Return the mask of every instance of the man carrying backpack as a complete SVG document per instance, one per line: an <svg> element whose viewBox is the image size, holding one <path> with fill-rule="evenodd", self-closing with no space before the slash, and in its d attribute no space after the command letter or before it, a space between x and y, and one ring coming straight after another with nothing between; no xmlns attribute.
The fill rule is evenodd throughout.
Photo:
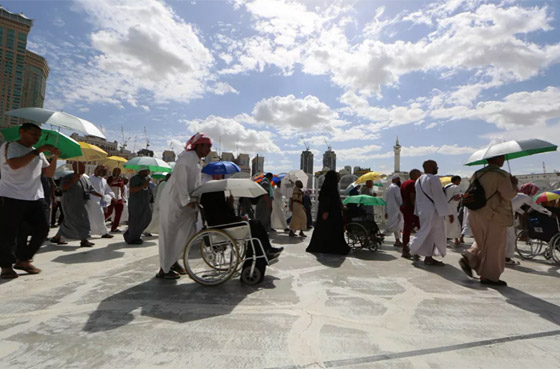
<svg viewBox="0 0 560 369"><path fill-rule="evenodd" d="M501 286L507 286L506 282L499 279L505 267L505 258L507 235L507 227L513 225L513 219L511 201L516 195L517 178L513 177L507 172L500 169L504 164L505 155L487 159L489 165L481 170L476 171L470 181L471 185L477 180L484 191L483 206L477 209L469 208L469 221L475 241L472 246L464 254L459 263L462 269L471 278L473 268L480 276L481 284ZM468 199L469 189L464 197Z"/></svg>

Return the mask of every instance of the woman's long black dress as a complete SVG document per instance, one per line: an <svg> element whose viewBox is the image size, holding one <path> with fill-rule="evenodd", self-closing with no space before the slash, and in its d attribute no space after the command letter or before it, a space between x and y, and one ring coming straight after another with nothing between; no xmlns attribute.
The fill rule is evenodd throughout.
<svg viewBox="0 0 560 369"><path fill-rule="evenodd" d="M345 255L349 254L350 248L344 238L344 228L342 212L342 205L338 191L335 186L334 190L323 193L322 189L319 198L319 203L316 223L310 243L306 250L307 252L320 253L340 254ZM328 218L323 221L322 214L328 212Z"/></svg>

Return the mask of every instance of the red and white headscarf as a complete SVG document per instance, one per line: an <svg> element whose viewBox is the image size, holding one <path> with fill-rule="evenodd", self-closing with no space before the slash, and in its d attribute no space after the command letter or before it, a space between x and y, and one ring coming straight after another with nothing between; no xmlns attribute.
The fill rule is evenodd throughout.
<svg viewBox="0 0 560 369"><path fill-rule="evenodd" d="M535 185L532 183L525 183L527 184L523 184L519 189L519 192L523 193L529 196L533 196L539 191L539 187Z"/></svg>
<svg viewBox="0 0 560 369"><path fill-rule="evenodd" d="M208 136L203 133L198 132L190 138L187 143L185 147L185 151L190 151L195 150L196 145L206 143L212 145L212 141L211 140Z"/></svg>

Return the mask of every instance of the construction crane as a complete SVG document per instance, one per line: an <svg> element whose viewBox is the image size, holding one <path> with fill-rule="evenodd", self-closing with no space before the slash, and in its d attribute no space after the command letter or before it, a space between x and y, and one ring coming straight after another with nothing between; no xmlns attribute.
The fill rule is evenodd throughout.
<svg viewBox="0 0 560 369"><path fill-rule="evenodd" d="M331 147L325 138L324 137L324 141L327 146L328 151L331 151Z"/></svg>
<svg viewBox="0 0 560 369"><path fill-rule="evenodd" d="M132 138L130 137L129 137L125 139L125 136L123 127L121 127L121 136L122 140L121 147L121 152L122 152L126 149L128 141Z"/></svg>
<svg viewBox="0 0 560 369"><path fill-rule="evenodd" d="M146 149L148 149L150 145L149 142L149 140L147 134L146 128L144 125L144 134L146 142Z"/></svg>
<svg viewBox="0 0 560 369"><path fill-rule="evenodd" d="M305 141L303 136L301 134L300 136L301 142L303 143L306 149L306 151L309 151L310 147L310 145L306 142Z"/></svg>

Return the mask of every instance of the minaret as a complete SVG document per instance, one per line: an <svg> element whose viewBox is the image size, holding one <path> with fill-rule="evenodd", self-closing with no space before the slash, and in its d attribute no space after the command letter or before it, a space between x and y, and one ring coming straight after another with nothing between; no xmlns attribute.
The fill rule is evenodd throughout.
<svg viewBox="0 0 560 369"><path fill-rule="evenodd" d="M396 173L400 172L400 153L401 147L399 144L398 137L397 135L395 147L393 147L394 151L394 172Z"/></svg>

